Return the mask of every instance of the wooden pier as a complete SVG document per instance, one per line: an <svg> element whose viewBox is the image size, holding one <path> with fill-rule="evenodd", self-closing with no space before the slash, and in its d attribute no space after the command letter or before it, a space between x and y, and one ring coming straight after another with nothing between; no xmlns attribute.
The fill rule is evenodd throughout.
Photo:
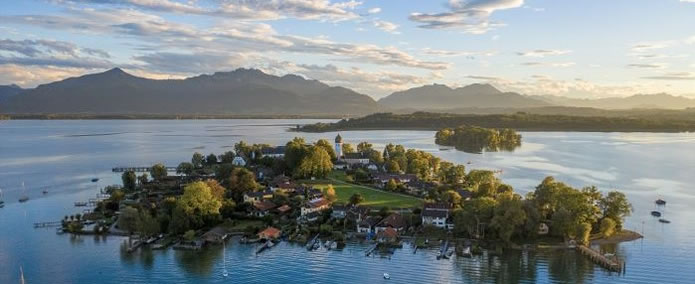
<svg viewBox="0 0 695 284"><path fill-rule="evenodd" d="M378 248L378 244L375 244L369 248L368 249L365 253L365 256L369 256Z"/></svg>
<svg viewBox="0 0 695 284"><path fill-rule="evenodd" d="M114 167L116 168L112 168L112 172L116 173L120 173L129 171L138 172L150 172L151 168L152 167ZM166 170L170 172L175 172L177 168L175 167L168 167L167 165Z"/></svg>
<svg viewBox="0 0 695 284"><path fill-rule="evenodd" d="M583 245L579 245L577 248L582 254L588 257L595 263L599 265L608 270L615 272L623 272L624 268L624 262L617 259L618 258L612 259L607 257L603 255L599 252Z"/></svg>

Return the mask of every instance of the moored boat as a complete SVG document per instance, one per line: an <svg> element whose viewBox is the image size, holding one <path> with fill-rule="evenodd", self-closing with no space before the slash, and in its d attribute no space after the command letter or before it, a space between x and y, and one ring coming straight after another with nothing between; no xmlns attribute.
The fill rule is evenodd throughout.
<svg viewBox="0 0 695 284"><path fill-rule="evenodd" d="M388 280L389 278L390 280L390 275L388 273L384 273L383 276L383 278Z"/></svg>
<svg viewBox="0 0 695 284"><path fill-rule="evenodd" d="M662 218L658 220L660 221L659 222L667 224L671 223L672 222L666 219Z"/></svg>
<svg viewBox="0 0 695 284"><path fill-rule="evenodd" d="M661 215L661 212L657 211L651 211L651 215L655 217L661 217L662 213Z"/></svg>
<svg viewBox="0 0 695 284"><path fill-rule="evenodd" d="M658 199L654 202L658 205L666 205L666 201L662 199Z"/></svg>

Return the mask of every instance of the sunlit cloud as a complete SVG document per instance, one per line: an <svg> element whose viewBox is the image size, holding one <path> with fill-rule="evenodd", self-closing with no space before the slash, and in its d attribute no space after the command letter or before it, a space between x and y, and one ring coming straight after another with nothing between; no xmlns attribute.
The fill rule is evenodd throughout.
<svg viewBox="0 0 695 284"><path fill-rule="evenodd" d="M520 7L524 4L524 0L476 0L470 1L450 0L447 6L449 11L435 14L423 13L412 13L409 17L410 20L422 24L418 27L432 29L458 29L466 33L478 34L482 34L498 27L504 26L503 23L493 21L489 18L495 11L516 8Z"/></svg>

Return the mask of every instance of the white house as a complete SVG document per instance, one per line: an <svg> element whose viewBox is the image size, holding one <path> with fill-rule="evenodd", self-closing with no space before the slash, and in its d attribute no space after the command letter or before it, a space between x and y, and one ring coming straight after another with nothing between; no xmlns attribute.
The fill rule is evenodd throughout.
<svg viewBox="0 0 695 284"><path fill-rule="evenodd" d="M342 161L348 164L349 165L357 165L355 164L362 165L366 165L370 164L370 159L368 156L363 153L344 153L343 156Z"/></svg>
<svg viewBox="0 0 695 284"><path fill-rule="evenodd" d="M423 225L431 225L439 228L448 229L452 229L454 224L448 224L447 222L449 218L450 210L450 206L444 203L426 203L423 210L421 214L422 222Z"/></svg>
<svg viewBox="0 0 695 284"><path fill-rule="evenodd" d="M246 161L241 156L237 156L233 159L232 164L235 166L246 166Z"/></svg>

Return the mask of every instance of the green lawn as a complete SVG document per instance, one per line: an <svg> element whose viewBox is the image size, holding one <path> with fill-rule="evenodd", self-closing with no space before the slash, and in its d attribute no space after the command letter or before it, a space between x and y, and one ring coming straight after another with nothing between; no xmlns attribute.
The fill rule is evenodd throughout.
<svg viewBox="0 0 695 284"><path fill-rule="evenodd" d="M332 184L336 192L339 203L345 203L349 202L349 198L355 193L359 193L364 197L364 201L361 205L379 208L386 206L392 208L407 208L422 207L423 201L415 197L386 192L375 189L369 187L351 184L345 182L345 173L341 171L335 171L330 174L328 178L324 180L306 181L302 181L304 182L312 184L317 188L323 189L329 185L327 184Z"/></svg>

